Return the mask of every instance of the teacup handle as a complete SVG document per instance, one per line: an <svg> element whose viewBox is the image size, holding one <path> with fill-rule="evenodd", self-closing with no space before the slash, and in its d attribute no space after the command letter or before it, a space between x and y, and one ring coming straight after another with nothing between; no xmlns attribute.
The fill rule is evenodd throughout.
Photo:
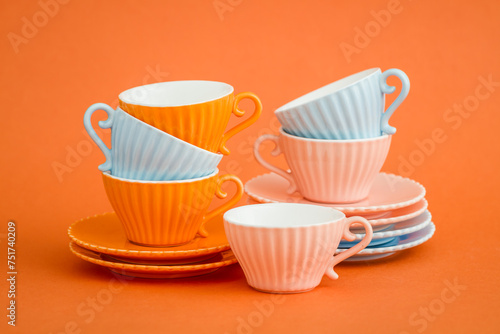
<svg viewBox="0 0 500 334"><path fill-rule="evenodd" d="M226 146L225 147L226 143L232 136L248 127L257 121L261 114L262 110L262 104L259 98L255 94L248 92L244 92L236 95L233 104L233 114L238 117L242 117L246 112L237 108L241 100L247 98L251 99L255 105L255 109L253 114L247 119L229 130L223 135L222 140L219 147L219 152L227 156L230 152Z"/></svg>
<svg viewBox="0 0 500 334"><path fill-rule="evenodd" d="M97 134L92 125L91 121L91 117L94 112L98 110L104 110L107 114L107 119L103 121L98 122L99 127L103 129L111 128L114 120L115 110L106 104L102 103L97 103L90 106L85 113L84 118L84 126L86 130L92 139L102 151L106 159L105 163L102 164L97 168L101 171L108 171L112 169L112 158L111 151Z"/></svg>
<svg viewBox="0 0 500 334"><path fill-rule="evenodd" d="M288 180L290 185L287 191L290 195L297 191L297 186L291 171L286 171L267 162L259 153L259 149L262 143L268 140L275 143L275 147L271 153L272 156L277 156L282 153L279 142L280 140L280 136L270 134L266 134L261 136L255 141L254 146L254 155L256 159L260 164L266 168Z"/></svg>
<svg viewBox="0 0 500 334"><path fill-rule="evenodd" d="M224 203L218 207L206 213L204 217L203 222L198 231L198 234L203 237L207 237L208 233L205 228L205 223L214 217L226 211L234 206L241 198L244 192L243 188L243 184L241 180L236 176L231 174L227 174L222 176L218 176L215 195L220 199L224 199L227 195L227 193L223 191L221 187L224 182L228 181L232 181L236 185L237 189L235 195L228 201Z"/></svg>
<svg viewBox="0 0 500 334"><path fill-rule="evenodd" d="M373 230L371 225L365 218L356 216L345 219L343 231L343 238L349 241L353 241L355 239L355 235L349 230L350 226L356 223L361 223L365 228L366 233L363 239L358 243L352 247L338 255L334 256L329 263L327 269L325 273L330 279L334 280L338 279L338 274L334 270L334 266L351 256L359 252L368 246L372 239L373 235Z"/></svg>
<svg viewBox="0 0 500 334"><path fill-rule="evenodd" d="M395 133L396 129L388 124L390 118L394 112L404 100L407 96L409 92L410 88L410 82L408 76L402 71L398 69L390 69L383 72L380 78L380 83L382 92L386 94L391 94L395 91L396 87L388 85L386 81L388 77L393 75L397 77L401 80L402 84L402 88L400 93L394 101L387 109L382 116L381 123L381 128L382 132L391 135Z"/></svg>

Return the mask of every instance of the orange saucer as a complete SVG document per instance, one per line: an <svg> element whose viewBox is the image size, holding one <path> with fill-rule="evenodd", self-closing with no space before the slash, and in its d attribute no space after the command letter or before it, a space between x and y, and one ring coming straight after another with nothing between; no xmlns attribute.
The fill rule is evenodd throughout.
<svg viewBox="0 0 500 334"><path fill-rule="evenodd" d="M188 259L149 259L131 258L119 256L100 253L102 258L109 261L125 263L132 264L155 265L176 265L195 264L209 260L213 259L221 253L216 253L187 258Z"/></svg>
<svg viewBox="0 0 500 334"><path fill-rule="evenodd" d="M70 242L69 246L72 253L81 259L107 268L112 271L121 275L143 278L176 278L197 276L207 274L215 271L223 267L228 266L237 262L236 258L230 249L214 256L216 257L197 264L171 266L132 264L124 263L106 259L105 256L100 254L78 246L74 242Z"/></svg>
<svg viewBox="0 0 500 334"><path fill-rule="evenodd" d="M207 222L205 225L209 235L207 238L197 237L189 243L184 245L172 247L149 247L137 245L128 241L122 228L120 221L115 213L105 213L107 214L98 215L80 220L71 225L68 230L68 234L71 240L77 245L92 251L109 255L122 262L129 262L138 263L137 259L143 260L142 262L161 264L176 264L180 263L184 264L202 261L230 248L230 246L225 234L223 224L222 215L217 216ZM159 263L158 260L167 262Z"/></svg>

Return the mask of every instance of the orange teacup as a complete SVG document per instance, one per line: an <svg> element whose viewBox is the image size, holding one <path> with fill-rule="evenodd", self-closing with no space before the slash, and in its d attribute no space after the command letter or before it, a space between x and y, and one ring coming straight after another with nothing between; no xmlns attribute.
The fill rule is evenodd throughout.
<svg viewBox="0 0 500 334"><path fill-rule="evenodd" d="M247 92L234 95L234 88L226 83L210 81L170 81L136 87L122 92L119 96L119 105L126 112L142 121L185 141L201 148L215 153L219 152L226 155L230 153L225 145L228 139L252 124L259 118L262 110L262 105L258 97L252 93ZM241 117L245 112L238 109L239 102L245 98L249 98L255 103L255 109L252 115L244 121L225 132L231 114Z"/></svg>
<svg viewBox="0 0 500 334"><path fill-rule="evenodd" d="M239 178L233 175L227 175L219 176L217 171L207 176L194 179L170 181L143 181L126 179L110 175L110 172L103 172L103 178L104 186L109 200L124 228L127 238L134 243L147 246L174 246L188 243L195 238L197 233L204 238L208 236L203 224L217 215L226 211L239 201L243 193L243 185ZM225 198L227 194L220 188L225 181L233 181L237 187L237 192L231 199L220 206L208 212L208 208L214 196Z"/></svg>

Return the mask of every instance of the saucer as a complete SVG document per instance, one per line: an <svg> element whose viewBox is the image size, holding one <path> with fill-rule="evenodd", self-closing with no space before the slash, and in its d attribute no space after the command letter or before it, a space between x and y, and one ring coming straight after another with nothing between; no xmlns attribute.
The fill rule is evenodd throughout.
<svg viewBox="0 0 500 334"><path fill-rule="evenodd" d="M373 228L374 232L385 230L386 226L397 223L401 222L406 221L420 215L427 210L428 204L427 200L424 198L416 203L406 207L401 208L388 212L383 218L371 219L367 218ZM247 200L247 204L251 205L256 204L263 204L255 200L248 196ZM352 233L361 233L365 230L362 228L351 228Z"/></svg>
<svg viewBox="0 0 500 334"><path fill-rule="evenodd" d="M392 211L385 211L387 212L381 211L383 212L379 212L360 214L356 215L361 216L367 219L381 219L385 218L389 219L392 215L391 216ZM264 204L268 202L260 202L256 200L249 196L248 195L246 202L247 205L260 204ZM328 204L320 203L313 203L319 205L324 205L328 206ZM352 214L346 214L347 217L352 216Z"/></svg>
<svg viewBox="0 0 500 334"><path fill-rule="evenodd" d="M414 204L404 207L390 211L387 215L381 218L367 218L373 227L378 226L382 226L386 225L393 224L405 221L415 217L421 214L427 210L428 204L427 200L424 198Z"/></svg>
<svg viewBox="0 0 500 334"><path fill-rule="evenodd" d="M222 215L217 216L207 222L205 226L208 232L209 236L205 238L197 236L194 240L187 244L173 247L150 247L137 245L128 241L126 237L119 219L115 213L105 213L107 214L98 215L80 220L74 223L69 227L68 232L70 239L76 244L82 247L96 252L105 254L122 259L139 259L149 261L156 260L173 261L167 264L182 264L198 262L223 251L230 249L229 243L225 235L223 223Z"/></svg>
<svg viewBox="0 0 500 334"><path fill-rule="evenodd" d="M131 258L105 254L100 252L102 259L117 262L132 264L155 265L175 265L196 264L201 263L205 261L213 259L221 253L209 254L190 258L186 259L149 259Z"/></svg>
<svg viewBox="0 0 500 334"><path fill-rule="evenodd" d="M395 245L385 247L383 244L381 247L366 248L360 251L360 252L345 260L350 262L357 261L363 261L379 259L385 257L389 256L399 251L415 247L425 242L430 239L433 235L435 231L435 225L431 222L428 226L418 231L405 235L397 237L397 244ZM336 254L346 251L346 249L337 249Z"/></svg>
<svg viewBox="0 0 500 334"><path fill-rule="evenodd" d="M268 203L279 203L279 202L312 204L332 207L343 212L347 215L363 215L367 213L376 213L388 211L409 206L418 202L424 198L425 194L425 188L420 184L413 180L392 174L383 173L379 173L376 178L367 198L359 202L347 204L329 204L312 202L304 198L297 192L290 195L286 193L290 183L286 179L274 173L267 173L249 180L245 185L245 192L256 201Z"/></svg>
<svg viewBox="0 0 500 334"><path fill-rule="evenodd" d="M168 266L132 264L117 262L106 258L106 255L102 255L79 246L74 242L70 242L69 246L72 253L83 260L89 262L105 267L112 271L121 275L142 278L174 278L189 277L207 274L215 271L223 267L228 266L237 262L236 258L231 250L224 251L219 254L214 259L204 261L203 263L190 265Z"/></svg>
<svg viewBox="0 0 500 334"><path fill-rule="evenodd" d="M368 244L367 248L371 248L375 247L392 245L395 240L397 245L397 237L390 237L388 238L376 239L372 239L372 241ZM338 248L343 249L351 248L352 247L359 243L359 240L351 241L353 242L342 240L339 244Z"/></svg>
<svg viewBox="0 0 500 334"><path fill-rule="evenodd" d="M425 211L425 212L411 219L404 221L400 222L396 224L389 225L389 228L381 231L374 232L372 240L378 239L382 239L409 234L415 232L424 228L428 226L431 222L432 217L429 211ZM351 232L362 232L360 233L355 233L356 240L361 240L366 235L360 230L351 230Z"/></svg>
<svg viewBox="0 0 500 334"><path fill-rule="evenodd" d="M359 224L354 224L350 226L350 231L356 235L356 234L360 234L364 235L365 234L365 230L363 226ZM388 231L393 229L394 225L395 224L391 224L387 225L377 226L372 226L372 229L374 233L379 232ZM367 221L371 222L370 220Z"/></svg>

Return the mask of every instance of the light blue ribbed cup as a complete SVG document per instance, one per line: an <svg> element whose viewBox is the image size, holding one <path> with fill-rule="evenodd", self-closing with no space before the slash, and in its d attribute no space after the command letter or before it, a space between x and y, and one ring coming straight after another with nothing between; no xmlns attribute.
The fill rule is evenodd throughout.
<svg viewBox="0 0 500 334"><path fill-rule="evenodd" d="M410 89L410 83L406 74L398 69L390 69L382 73L379 68L373 68L352 75L325 86L296 99L277 109L275 113L286 133L305 138L339 140L372 138L386 134L393 135L397 130L387 123L396 109L407 96ZM392 94L396 88L386 83L387 78L393 75L397 77L402 81L402 90L398 96L385 112L385 94Z"/></svg>
<svg viewBox="0 0 500 334"><path fill-rule="evenodd" d="M177 138L150 125L128 114L119 108L115 110L104 103L96 103L88 108L84 116L84 126L90 136L105 155L107 161L98 167L100 171L111 171L111 175L132 180L161 181L191 179L205 176L215 172L223 154L218 154L207 151ZM91 115L98 110L104 110L109 117L105 120L98 123L102 129L111 128L111 149L107 147L91 125Z"/></svg>

